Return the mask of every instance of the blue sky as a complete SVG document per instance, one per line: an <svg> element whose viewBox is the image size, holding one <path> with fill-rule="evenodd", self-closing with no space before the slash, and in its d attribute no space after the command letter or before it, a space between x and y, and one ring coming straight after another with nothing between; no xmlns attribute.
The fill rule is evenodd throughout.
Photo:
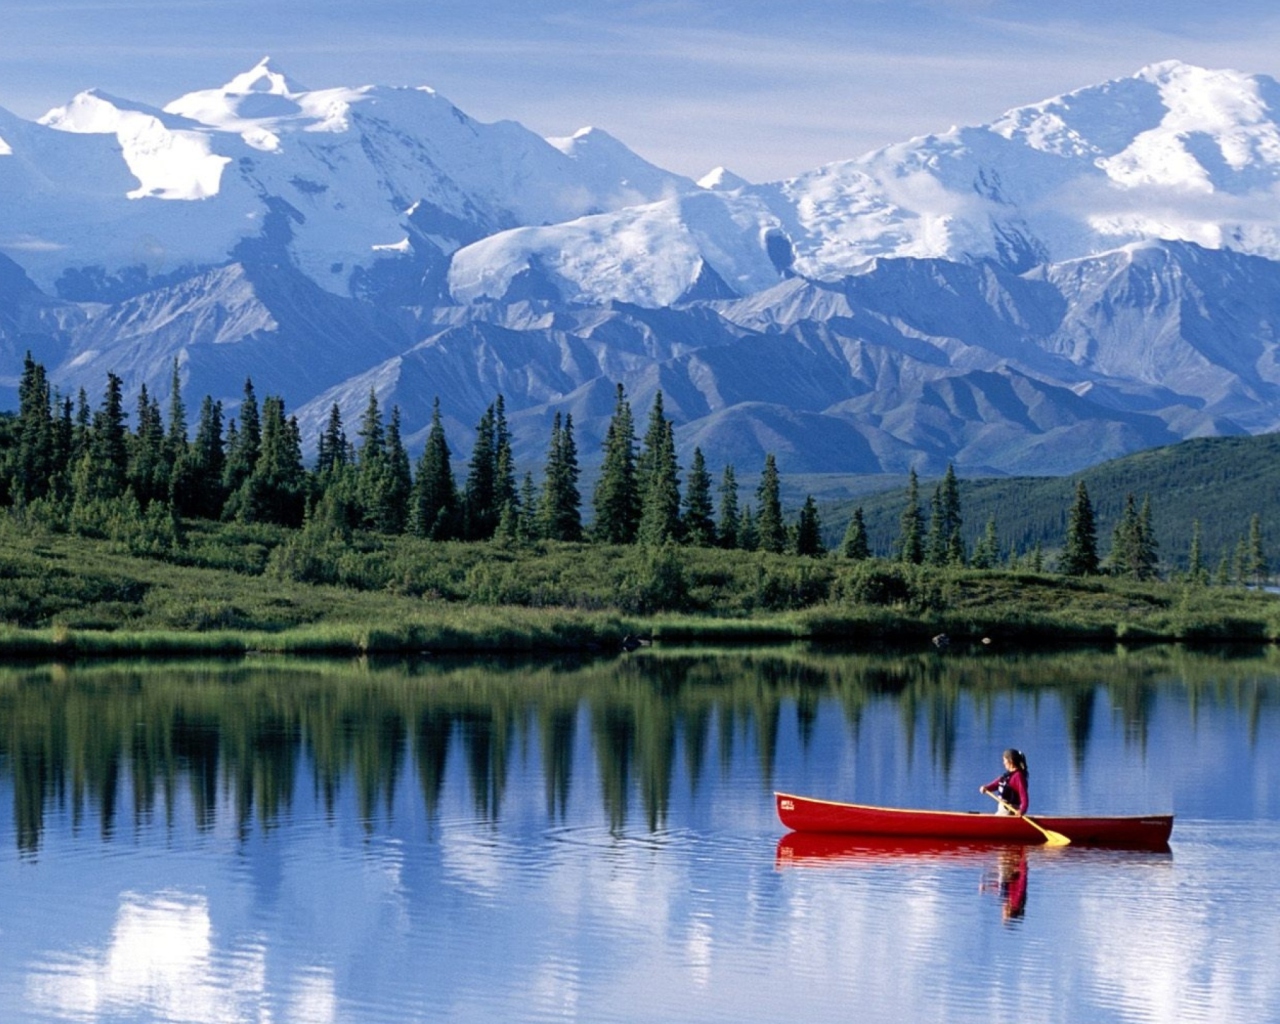
<svg viewBox="0 0 1280 1024"><path fill-rule="evenodd" d="M309 0L3 0L0 40L0 105L30 118L90 87L159 105L190 90L221 84L269 54L277 67L311 88L360 84L431 85L480 120L515 119L543 135L564 135L589 124L604 128L657 164L696 177L720 163L755 181L784 177L914 135L989 121L1007 108L1139 70L1145 64L1171 58L1280 76L1280 8L1271 0L1222 0L1218 3L1132 0L792 0L788 3L720 0Z"/></svg>

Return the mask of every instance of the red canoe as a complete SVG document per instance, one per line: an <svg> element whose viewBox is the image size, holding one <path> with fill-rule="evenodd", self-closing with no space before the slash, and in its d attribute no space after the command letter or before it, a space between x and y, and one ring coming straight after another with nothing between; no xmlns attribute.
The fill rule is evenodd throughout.
<svg viewBox="0 0 1280 1024"><path fill-rule="evenodd" d="M1017 816L988 813L897 809L822 800L775 792L777 813L784 826L795 832L917 837L976 842L1043 843L1045 835ZM1074 845L1143 848L1158 848L1167 844L1174 823L1172 814L1124 817L1071 817L1034 814L1032 818L1044 828L1065 835Z"/></svg>

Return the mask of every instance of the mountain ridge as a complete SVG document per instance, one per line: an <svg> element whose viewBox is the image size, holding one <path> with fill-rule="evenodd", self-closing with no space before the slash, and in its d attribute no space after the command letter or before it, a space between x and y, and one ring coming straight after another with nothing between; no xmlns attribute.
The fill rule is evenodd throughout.
<svg viewBox="0 0 1280 1024"><path fill-rule="evenodd" d="M24 351L44 363L60 392L100 394L108 370L122 375L127 393L166 394L175 359L191 409L208 393L233 416L245 377L295 410L309 448L336 401L347 424L357 423L372 387L383 407L400 406L406 438L419 444L437 395L455 453L465 454L483 407L503 393L522 465L540 466L553 413L572 411L585 467L596 461L618 381L641 414L661 388L684 460L699 445L713 466L732 461L749 474L771 450L792 473L939 472L949 461L965 474L1070 472L1106 458L1195 436L1280 430L1280 220L1267 205L1280 191L1280 85L1271 79L1171 62L1003 113L988 124L919 137L780 182L752 184L720 168L697 183L654 166L599 127L545 140L513 122L479 123L429 87L303 88L267 59L219 87L188 93L157 109L88 89L35 123L0 113L0 403L12 405Z"/></svg>

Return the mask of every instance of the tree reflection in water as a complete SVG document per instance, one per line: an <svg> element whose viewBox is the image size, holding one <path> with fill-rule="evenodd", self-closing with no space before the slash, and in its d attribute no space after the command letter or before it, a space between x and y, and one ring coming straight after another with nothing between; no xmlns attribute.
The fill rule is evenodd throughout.
<svg viewBox="0 0 1280 1024"><path fill-rule="evenodd" d="M1155 690L1172 683L1186 688L1192 708L1202 701L1226 702L1246 711L1252 723L1277 696L1275 651L1192 652L1178 648L1034 655L837 653L802 648L666 651L654 646L619 658L541 661L419 659L411 662L325 662L265 658L235 662L11 666L0 670L0 776L12 779L16 845L27 855L38 851L48 808L68 809L76 826L91 812L105 840L115 834L122 782L132 787L132 814L140 821L173 814L184 789L198 829L212 829L224 800L242 836L257 822L268 829L287 812L301 773L308 773L329 814L344 786L352 786L365 827L392 811L394 794L410 760L428 817L437 816L453 751L459 746L477 816L498 821L514 750L536 750L543 768L547 818L563 819L574 785L574 751L584 722L598 769L606 822L623 829L637 797L644 824L652 831L665 824L678 758L696 792L712 748L727 769L740 737L753 740L762 785L771 785L784 707L794 711L800 745L807 749L820 705L835 702L854 736L870 702L896 701L907 758L918 731L928 739L930 761L945 776L951 768L962 700L981 708L1030 692L1061 703L1075 763L1082 766L1100 692L1119 710L1128 742L1145 745Z"/></svg>

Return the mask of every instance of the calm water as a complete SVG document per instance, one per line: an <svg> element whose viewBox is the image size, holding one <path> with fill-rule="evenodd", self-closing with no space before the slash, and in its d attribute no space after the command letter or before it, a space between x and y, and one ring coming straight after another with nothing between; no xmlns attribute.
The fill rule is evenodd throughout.
<svg viewBox="0 0 1280 1024"><path fill-rule="evenodd" d="M0 668L0 1021L367 1022L440 1021L1152 1021L1280 1021L1280 657L1271 650L1206 655L1169 649L1030 657L647 651L614 660L556 664L262 662ZM1033 811L1178 813L1170 852L1153 853L1007 848L957 849L787 840L773 813L773 789L885 804L986 810L976 787L996 775L1003 746L1020 745L1030 755Z"/></svg>

